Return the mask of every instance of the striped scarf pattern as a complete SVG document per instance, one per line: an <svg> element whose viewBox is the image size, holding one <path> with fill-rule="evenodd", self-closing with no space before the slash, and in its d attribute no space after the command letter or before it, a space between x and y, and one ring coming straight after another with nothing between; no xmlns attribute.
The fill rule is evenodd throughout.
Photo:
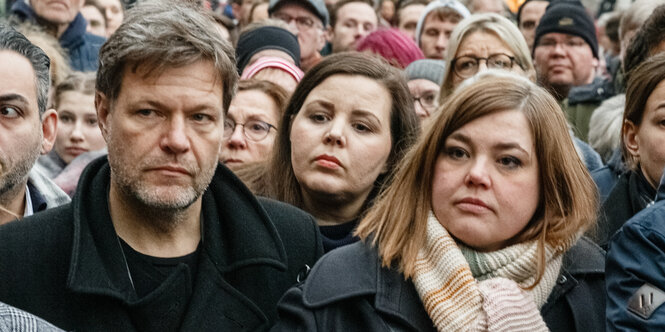
<svg viewBox="0 0 665 332"><path fill-rule="evenodd" d="M419 252L414 275L412 280L428 314L439 331L527 331L532 332L548 330L538 310L544 303L555 284L561 266L562 256L559 251L547 248L546 253L547 264L545 273L540 283L528 292L519 287L529 286L533 283L536 269L536 241L511 246L494 252L478 253L469 248L460 247L441 225L431 211L428 220L426 242Z"/></svg>

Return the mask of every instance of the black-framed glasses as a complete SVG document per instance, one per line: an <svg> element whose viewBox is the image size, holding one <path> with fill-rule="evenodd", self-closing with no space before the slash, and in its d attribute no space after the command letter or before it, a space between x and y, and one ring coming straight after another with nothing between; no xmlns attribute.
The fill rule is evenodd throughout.
<svg viewBox="0 0 665 332"><path fill-rule="evenodd" d="M224 131L223 136L226 140L231 137L237 126L242 126L244 136L250 140L257 142L262 140L266 138L269 133L271 128L278 130L275 126L266 122L259 120L251 120L244 123L237 123L232 120L227 118L224 122Z"/></svg>
<svg viewBox="0 0 665 332"><path fill-rule="evenodd" d="M293 17L287 14L278 12L271 15L275 18L290 24L290 22L295 21L296 26L298 30L306 30L311 28L317 25L314 19L310 18L311 17L303 16Z"/></svg>
<svg viewBox="0 0 665 332"><path fill-rule="evenodd" d="M479 69L480 61L485 61L488 69L511 69L515 63L515 57L500 53L493 54L486 58L475 57L471 56L463 56L453 59L453 71L459 76L463 78L467 78L476 74Z"/></svg>
<svg viewBox="0 0 665 332"><path fill-rule="evenodd" d="M414 103L417 102L421 105L423 109L430 111L434 110L438 105L438 103L436 94L432 92L433 93L426 93L422 95L419 97L413 97Z"/></svg>

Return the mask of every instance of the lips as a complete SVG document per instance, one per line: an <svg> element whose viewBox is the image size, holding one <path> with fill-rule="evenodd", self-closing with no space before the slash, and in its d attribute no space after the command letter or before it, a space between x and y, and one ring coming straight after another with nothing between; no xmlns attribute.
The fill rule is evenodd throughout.
<svg viewBox="0 0 665 332"><path fill-rule="evenodd" d="M315 163L320 166L324 168L331 169L336 169L341 167L342 165L340 161L335 157L330 155L323 154L315 158Z"/></svg>
<svg viewBox="0 0 665 332"><path fill-rule="evenodd" d="M190 172L186 169L182 167L178 166L170 165L165 165L167 166L162 166L150 168L149 171L155 171L161 173L165 175L190 175Z"/></svg>
<svg viewBox="0 0 665 332"><path fill-rule="evenodd" d="M65 150L68 154L75 156L77 156L86 152L88 152L88 149L83 148L79 147L66 147Z"/></svg>
<svg viewBox="0 0 665 332"><path fill-rule="evenodd" d="M462 211L476 214L479 213L486 213L492 210L485 202L479 199L471 197L467 197L460 200L455 203L455 206L462 210Z"/></svg>
<svg viewBox="0 0 665 332"><path fill-rule="evenodd" d="M226 159L222 162L225 164L234 163L243 163L243 161L239 159L235 159L229 158L230 159Z"/></svg>

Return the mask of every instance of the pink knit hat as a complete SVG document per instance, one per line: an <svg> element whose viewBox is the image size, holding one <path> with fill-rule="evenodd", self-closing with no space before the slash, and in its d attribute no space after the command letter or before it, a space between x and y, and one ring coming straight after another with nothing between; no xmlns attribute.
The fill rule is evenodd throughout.
<svg viewBox="0 0 665 332"><path fill-rule="evenodd" d="M250 79L260 71L266 68L277 68L282 70L290 74L298 83L303 78L304 72L294 64L284 59L276 57L260 57L257 61L250 65L245 68L242 74L240 79L243 80Z"/></svg>
<svg viewBox="0 0 665 332"><path fill-rule="evenodd" d="M413 40L397 29L379 29L369 34L357 43L356 51L368 51L380 55L391 65L400 69L404 69L412 62L420 59L424 59L423 53Z"/></svg>

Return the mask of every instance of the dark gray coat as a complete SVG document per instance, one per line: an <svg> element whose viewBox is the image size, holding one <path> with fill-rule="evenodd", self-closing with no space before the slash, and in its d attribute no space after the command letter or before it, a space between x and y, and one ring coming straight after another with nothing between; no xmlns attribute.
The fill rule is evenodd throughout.
<svg viewBox="0 0 665 332"><path fill-rule="evenodd" d="M202 200L203 234L197 273L189 296L182 293L188 277L183 263L157 290L139 300L131 285L118 241L110 217L107 200L110 170L106 158L100 158L89 165L82 175L77 193L70 204L0 227L0 300L41 317L59 327L67 330L102 331L161 331L163 326L173 326L171 320L184 317L179 326L182 331L255 331L268 329L276 318L276 304L281 295L296 282L296 277L306 264L311 266L322 253L319 233L314 219L300 210L279 202L263 199L257 200L227 168L219 166Z"/></svg>
<svg viewBox="0 0 665 332"><path fill-rule="evenodd" d="M436 331L424 308L412 282L406 279L395 269L381 268L376 250L367 248L363 241L331 251L324 256L315 266L304 283L290 289L280 301L279 308L280 321L271 331L345 331ZM557 282L541 312L550 331L605 331L604 251L587 238L582 238L564 257L563 266Z"/></svg>

